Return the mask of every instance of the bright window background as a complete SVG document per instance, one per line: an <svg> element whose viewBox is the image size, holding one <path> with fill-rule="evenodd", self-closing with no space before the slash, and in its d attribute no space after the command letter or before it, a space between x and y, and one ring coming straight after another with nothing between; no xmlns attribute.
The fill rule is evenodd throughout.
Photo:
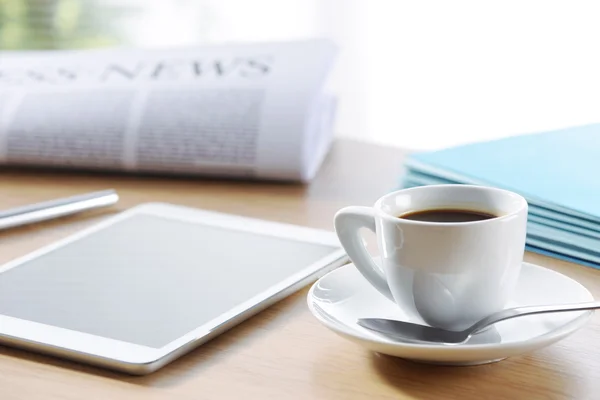
<svg viewBox="0 0 600 400"><path fill-rule="evenodd" d="M332 78L332 88L341 99L335 130L339 136L411 148L430 149L530 132L548 130L600 121L600 57L598 52L600 3L593 1L501 1L300 0L0 0L0 49L23 48L103 47L121 44L144 46L190 45L196 43L285 40L316 36L329 36L339 44L342 52Z"/></svg>

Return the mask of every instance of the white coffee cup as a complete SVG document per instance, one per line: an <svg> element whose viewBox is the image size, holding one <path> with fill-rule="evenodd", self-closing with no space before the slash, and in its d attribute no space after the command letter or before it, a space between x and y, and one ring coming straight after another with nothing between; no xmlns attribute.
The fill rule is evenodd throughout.
<svg viewBox="0 0 600 400"><path fill-rule="evenodd" d="M400 306L413 305L424 321L432 326L454 330L463 329L480 319L504 308L515 287L521 268L525 246L528 205L524 197L512 192L490 187L467 185L433 185L400 190L383 196L371 207L350 206L341 210L335 216L335 229L343 247L358 270L377 290ZM400 218L407 213L437 209L469 210L492 214L494 218L470 222L426 222ZM382 268L376 264L365 247L359 231L363 227L376 232ZM403 289L412 286L412 293Z"/></svg>

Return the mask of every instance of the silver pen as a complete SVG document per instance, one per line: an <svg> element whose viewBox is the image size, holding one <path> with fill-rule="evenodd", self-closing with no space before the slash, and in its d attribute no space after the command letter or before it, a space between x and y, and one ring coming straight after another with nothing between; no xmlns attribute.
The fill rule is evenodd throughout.
<svg viewBox="0 0 600 400"><path fill-rule="evenodd" d="M0 211L0 230L58 218L98 208L110 206L116 204L119 198L115 190L105 190L64 198L33 204L2 211Z"/></svg>

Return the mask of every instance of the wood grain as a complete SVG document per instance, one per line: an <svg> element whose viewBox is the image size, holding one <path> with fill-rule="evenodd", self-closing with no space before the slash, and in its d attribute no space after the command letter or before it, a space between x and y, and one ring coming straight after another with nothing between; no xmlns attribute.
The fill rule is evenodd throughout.
<svg viewBox="0 0 600 400"><path fill-rule="evenodd" d="M339 337L320 325L307 311L304 289L152 375L133 377L5 347L0 347L0 400L54 399L58 400L93 399L287 399L482 399L600 399L600 319L596 314L588 325L568 338L543 350L494 364L474 367L439 367L419 364L372 353ZM5 262L97 222L106 216L143 202L160 201L332 230L333 213L348 204L371 205L379 196L398 187L404 153L400 150L347 141L337 142L315 181L309 185L130 176L96 173L5 169L0 171L0 209L111 187L117 189L122 198L119 205L108 211L95 212L0 233L0 262ZM600 299L600 271L527 253L527 260L559 271L580 281Z"/></svg>

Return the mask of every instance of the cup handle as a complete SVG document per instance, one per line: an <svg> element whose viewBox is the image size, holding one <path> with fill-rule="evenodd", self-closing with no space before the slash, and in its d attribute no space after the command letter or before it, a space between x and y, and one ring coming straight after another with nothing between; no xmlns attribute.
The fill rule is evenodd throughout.
<svg viewBox="0 0 600 400"><path fill-rule="evenodd" d="M344 249L360 273L382 294L392 301L394 300L383 272L377 265L367 250L360 235L360 228L366 228L376 233L375 217L373 208L367 207L352 206L344 208L337 212L334 218L334 224L337 235Z"/></svg>

